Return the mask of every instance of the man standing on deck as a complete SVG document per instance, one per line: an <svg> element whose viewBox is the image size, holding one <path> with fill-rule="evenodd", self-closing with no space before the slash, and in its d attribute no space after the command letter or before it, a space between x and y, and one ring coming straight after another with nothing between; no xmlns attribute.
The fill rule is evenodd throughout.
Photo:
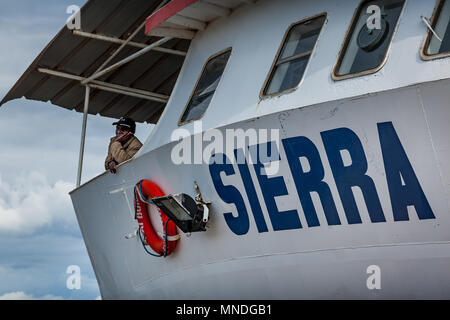
<svg viewBox="0 0 450 320"><path fill-rule="evenodd" d="M105 161L105 169L110 171L112 173L117 173L117 165L130 159L137 153L142 146L142 144L137 137L134 136L135 131L136 127L135 121L130 118L121 117L118 122L114 122L113 125L116 125L116 136L111 138L110 143L108 149L108 154Z"/></svg>

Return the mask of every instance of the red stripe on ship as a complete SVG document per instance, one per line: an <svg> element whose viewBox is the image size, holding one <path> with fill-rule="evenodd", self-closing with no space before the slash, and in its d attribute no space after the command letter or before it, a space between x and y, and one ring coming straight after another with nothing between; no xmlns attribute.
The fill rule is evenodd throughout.
<svg viewBox="0 0 450 320"><path fill-rule="evenodd" d="M198 1L199 0L173 0L163 7L146 19L145 30L145 34L148 34L151 30L155 28L168 19L187 7Z"/></svg>

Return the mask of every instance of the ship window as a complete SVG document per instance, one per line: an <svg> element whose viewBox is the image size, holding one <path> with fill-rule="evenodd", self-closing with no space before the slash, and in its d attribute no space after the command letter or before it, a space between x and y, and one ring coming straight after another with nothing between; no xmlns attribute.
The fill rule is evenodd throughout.
<svg viewBox="0 0 450 320"><path fill-rule="evenodd" d="M377 72L382 66L386 58L388 49L392 39L393 34L403 7L406 0L375 0L370 1L364 1L357 10L343 46L340 56L333 72L333 79L337 80Z"/></svg>
<svg viewBox="0 0 450 320"><path fill-rule="evenodd" d="M450 0L441 0L439 2L432 19L431 26L434 31L435 31L436 35L429 30L424 49L423 54L428 57L433 56L441 56L445 54L447 56L450 52Z"/></svg>
<svg viewBox="0 0 450 320"><path fill-rule="evenodd" d="M210 103L221 78L231 53L231 49L227 49L209 58L205 65L187 106L180 120L179 124L198 119L202 117Z"/></svg>
<svg viewBox="0 0 450 320"><path fill-rule="evenodd" d="M309 60L321 30L326 18L325 14L308 19L297 23L290 27L286 34L282 45L279 51L263 90L262 95L267 96L272 95L292 89L298 86L303 76Z"/></svg>

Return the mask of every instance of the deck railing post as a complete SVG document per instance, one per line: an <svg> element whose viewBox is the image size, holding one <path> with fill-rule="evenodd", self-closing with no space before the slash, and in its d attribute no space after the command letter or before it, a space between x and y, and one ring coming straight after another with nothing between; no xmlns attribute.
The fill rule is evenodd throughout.
<svg viewBox="0 0 450 320"><path fill-rule="evenodd" d="M79 187L81 184L81 180L83 161L85 142L86 130L88 111L89 106L90 88L89 86L86 86L85 96L84 109L82 126L81 139L80 145L79 160L78 167L77 182L76 187Z"/></svg>

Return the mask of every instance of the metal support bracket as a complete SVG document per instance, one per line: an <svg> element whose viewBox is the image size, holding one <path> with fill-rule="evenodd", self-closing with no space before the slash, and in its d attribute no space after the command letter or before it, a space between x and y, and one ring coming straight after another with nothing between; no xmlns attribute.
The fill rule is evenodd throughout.
<svg viewBox="0 0 450 320"><path fill-rule="evenodd" d="M195 198L195 201L199 204L203 206L203 222L208 222L209 218L209 211L210 211L208 206L211 204L211 201L206 201L204 200L201 192L197 182L195 180L194 182L194 186L197 194Z"/></svg>

